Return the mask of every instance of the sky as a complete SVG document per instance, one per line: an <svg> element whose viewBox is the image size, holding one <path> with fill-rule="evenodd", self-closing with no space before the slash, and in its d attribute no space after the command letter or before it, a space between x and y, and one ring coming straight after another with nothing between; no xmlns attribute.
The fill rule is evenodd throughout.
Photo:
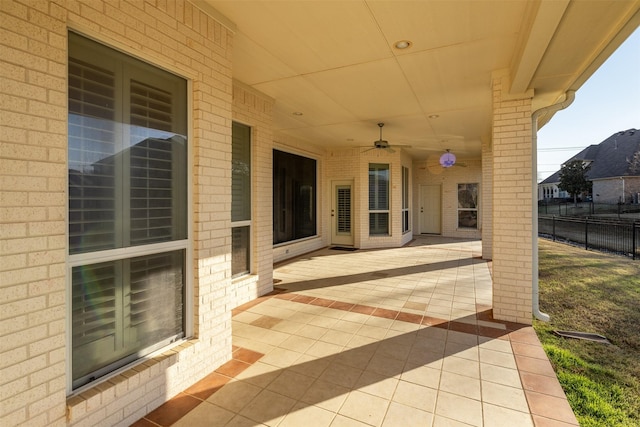
<svg viewBox="0 0 640 427"><path fill-rule="evenodd" d="M538 183L560 169L561 164L590 145L598 144L617 132L633 128L640 129L640 29L637 29L582 86L576 93L575 101L566 109L556 113L551 120L538 131Z"/></svg>

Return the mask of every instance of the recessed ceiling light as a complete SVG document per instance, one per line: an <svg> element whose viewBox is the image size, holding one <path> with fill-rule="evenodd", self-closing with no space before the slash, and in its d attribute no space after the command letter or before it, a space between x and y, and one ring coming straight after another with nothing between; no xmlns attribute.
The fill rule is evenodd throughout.
<svg viewBox="0 0 640 427"><path fill-rule="evenodd" d="M439 115L435 114L431 114L433 115L429 115L428 118L433 119L439 118Z"/></svg>
<svg viewBox="0 0 640 427"><path fill-rule="evenodd" d="M412 44L412 42L408 40L400 40L402 41L397 41L394 45L395 48L400 50L409 48Z"/></svg>
<svg viewBox="0 0 640 427"><path fill-rule="evenodd" d="M296 111L291 114L298 116L302 116L303 114L302 112Z"/></svg>

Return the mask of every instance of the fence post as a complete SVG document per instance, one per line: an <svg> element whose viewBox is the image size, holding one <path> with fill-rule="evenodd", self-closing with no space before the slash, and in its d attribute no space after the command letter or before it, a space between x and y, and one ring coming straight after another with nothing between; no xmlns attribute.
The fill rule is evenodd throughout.
<svg viewBox="0 0 640 427"><path fill-rule="evenodd" d="M636 222L634 219L632 226L632 259L635 260L636 258L637 243L636 234Z"/></svg>
<svg viewBox="0 0 640 427"><path fill-rule="evenodd" d="M585 220L585 250L588 250L588 217L586 217Z"/></svg>
<svg viewBox="0 0 640 427"><path fill-rule="evenodd" d="M555 223L555 216L556 215L552 216L552 241L555 242L556 240Z"/></svg>

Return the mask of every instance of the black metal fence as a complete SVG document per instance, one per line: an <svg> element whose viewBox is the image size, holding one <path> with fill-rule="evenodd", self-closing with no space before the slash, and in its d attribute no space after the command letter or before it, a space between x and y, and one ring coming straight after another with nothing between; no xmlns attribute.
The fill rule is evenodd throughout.
<svg viewBox="0 0 640 427"><path fill-rule="evenodd" d="M583 246L587 250L592 249L610 252L630 257L635 260L640 258L640 222L632 221L618 221L609 219L560 217L552 216L539 216L538 229L539 235L548 237L554 240L558 240Z"/></svg>
<svg viewBox="0 0 640 427"><path fill-rule="evenodd" d="M593 217L611 218L620 219L635 219L640 221L640 204L609 204L590 202L582 202L575 204L572 202L561 202L539 201L538 206L538 212L540 216L547 215L577 217L584 217L588 216Z"/></svg>

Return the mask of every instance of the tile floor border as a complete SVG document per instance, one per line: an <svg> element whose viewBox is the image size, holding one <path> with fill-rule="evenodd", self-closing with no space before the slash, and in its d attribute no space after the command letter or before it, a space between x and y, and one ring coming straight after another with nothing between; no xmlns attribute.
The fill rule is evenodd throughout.
<svg viewBox="0 0 640 427"><path fill-rule="evenodd" d="M315 298L293 292L275 291L234 309L234 316L246 311L271 298L363 314L385 319L395 320L488 338L504 340L510 343L516 362L521 382L534 426L539 427L547 426L568 427L578 425L564 393L534 331L531 326L509 322L494 321L489 310L477 313L477 319L484 321L484 326L398 311L394 311L365 305L351 304L324 298ZM169 427L193 410L254 363L262 358L264 354L244 348L233 346L232 359L198 382L134 423L131 427ZM251 322L255 326L269 329L281 319L262 315L266 320ZM393 410L399 410L401 403L396 402ZM448 404L446 398L441 405ZM458 397L452 396L452 403Z"/></svg>

